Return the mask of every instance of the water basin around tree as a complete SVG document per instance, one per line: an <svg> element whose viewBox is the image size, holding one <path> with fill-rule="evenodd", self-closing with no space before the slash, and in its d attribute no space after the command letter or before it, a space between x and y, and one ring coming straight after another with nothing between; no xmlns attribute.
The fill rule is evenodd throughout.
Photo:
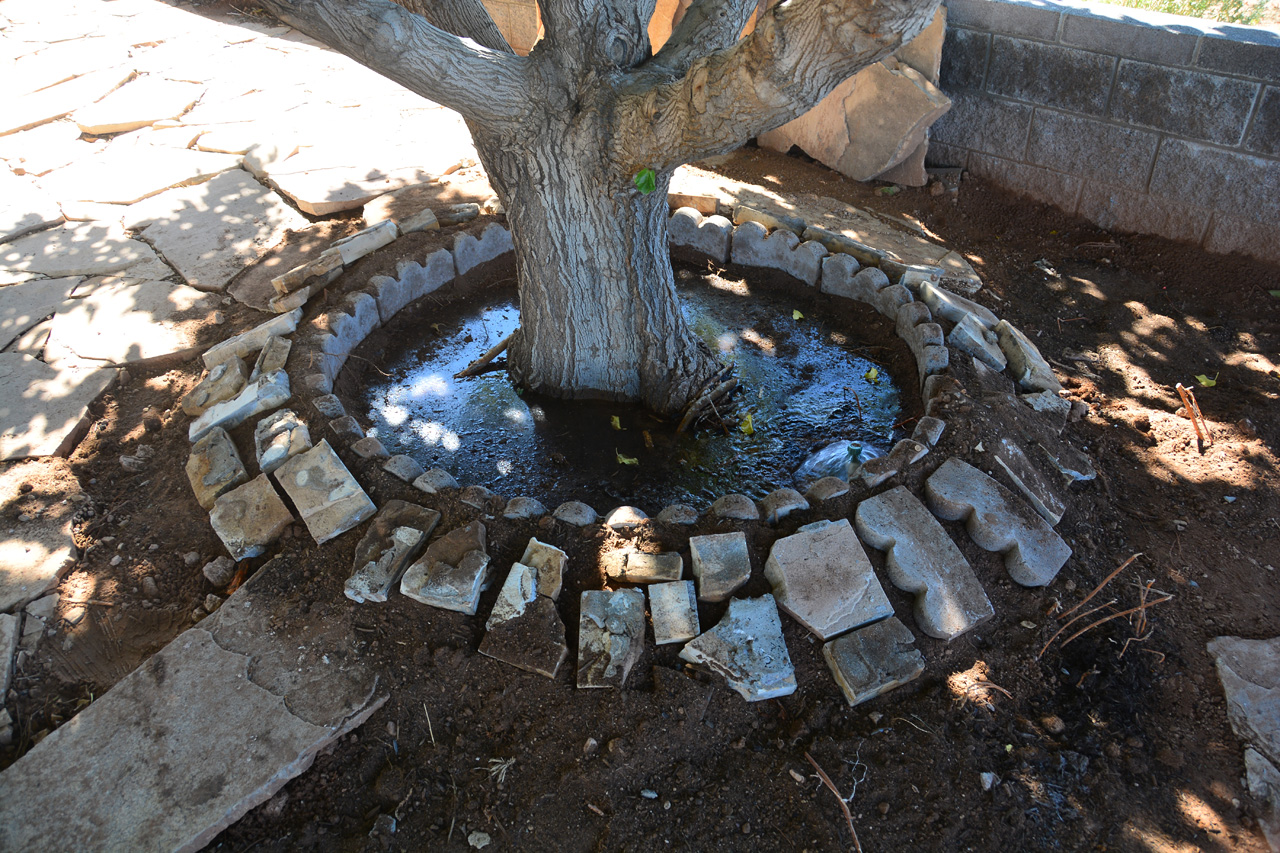
<svg viewBox="0 0 1280 853"><path fill-rule="evenodd" d="M443 467L464 484L481 484L505 496L535 496L551 507L564 500L582 499L602 511L626 502L654 513L673 501L703 509L719 495L737 491L758 498L779 486L796 486L793 474L810 453L843 438L885 450L901 435L899 391L884 368L870 358L876 349L818 317L796 316L784 295L751 292L750 284L680 268L677 278L684 314L692 329L726 363L734 362L745 393L738 398L737 414L750 414L752 431L703 429L676 435L674 426L633 405L606 402L569 402L516 391L504 371L456 381L457 373L518 326L518 309L513 293L482 307L441 312L431 334L390 344L382 360L390 376L371 375L361 393L376 435L391 453L409 454L426 467Z"/></svg>

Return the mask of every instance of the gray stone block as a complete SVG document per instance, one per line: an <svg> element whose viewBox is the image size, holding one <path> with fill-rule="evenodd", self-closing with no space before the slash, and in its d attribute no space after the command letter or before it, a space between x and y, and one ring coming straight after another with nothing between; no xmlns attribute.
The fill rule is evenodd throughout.
<svg viewBox="0 0 1280 853"><path fill-rule="evenodd" d="M710 259L719 264L728 263L733 226L727 218L717 215L704 216L693 208L685 207L676 210L671 216L668 227L669 244L674 249L684 249Z"/></svg>
<svg viewBox="0 0 1280 853"><path fill-rule="evenodd" d="M677 580L669 582L652 584L648 589L650 608L656 646L692 640L700 631L694 582Z"/></svg>
<svg viewBox="0 0 1280 853"><path fill-rule="evenodd" d="M479 646L480 653L529 672L554 679L568 654L564 624L552 599L538 592L538 571L520 563L514 563L486 625L486 633Z"/></svg>
<svg viewBox="0 0 1280 853"><path fill-rule="evenodd" d="M1020 399L1032 409L1045 415L1047 423L1051 424L1056 433L1060 434L1065 425L1066 420L1071 408L1071 401L1061 397L1056 393L1048 391L1043 391L1030 394L1020 394Z"/></svg>
<svg viewBox="0 0 1280 853"><path fill-rule="evenodd" d="M1223 205L1223 187L1231 187L1229 207L1234 211L1249 211L1250 217L1261 222L1280 219L1280 162L1241 153L1232 152L1188 141L1169 138L1162 143L1150 184L1150 193L1175 201L1213 210Z"/></svg>
<svg viewBox="0 0 1280 853"><path fill-rule="evenodd" d="M1280 637L1265 639L1252 639L1224 636L1209 641L1206 648L1213 657L1227 699L1227 715L1237 736L1274 764L1280 764L1280 718L1275 711L1280 705Z"/></svg>
<svg viewBox="0 0 1280 853"><path fill-rule="evenodd" d="M1229 27L1220 25L1216 30L1232 38L1206 37L1202 40L1196 62L1197 66L1211 70L1251 77L1271 82L1280 82L1280 33L1256 27Z"/></svg>
<svg viewBox="0 0 1280 853"><path fill-rule="evenodd" d="M252 417L279 407L290 399L289 377L284 370L265 375L247 386L235 397L216 404L205 410L189 427L189 438L193 443L215 428L232 429Z"/></svg>
<svg viewBox="0 0 1280 853"><path fill-rule="evenodd" d="M644 512L633 506L619 506L608 513L604 521L605 525L618 532L635 529L647 523L650 519Z"/></svg>
<svg viewBox="0 0 1280 853"><path fill-rule="evenodd" d="M759 520L760 516L759 511L754 502L747 496L735 493L725 495L713 502L710 511L716 518L749 521Z"/></svg>
<svg viewBox="0 0 1280 853"><path fill-rule="evenodd" d="M1190 65L1199 35L1196 29L1189 27L1180 32L1177 26L1149 24L1138 19L1132 9L1098 4L1089 6L1075 6L1063 16L1061 43L1098 52L1167 65Z"/></svg>
<svg viewBox="0 0 1280 853"><path fill-rule="evenodd" d="M947 6L949 27L967 27L977 30L1015 35L1044 40L1055 40L1061 14L1059 7L1034 5L1030 3L1008 2L992 2L988 0L949 0Z"/></svg>
<svg viewBox="0 0 1280 853"><path fill-rule="evenodd" d="M948 343L953 347L983 362L996 371L1003 371L1008 361L1001 350L995 334L982 327L972 315L966 315L963 320L956 325L948 335Z"/></svg>
<svg viewBox="0 0 1280 853"><path fill-rule="evenodd" d="M520 562L538 571L538 593L557 601L562 588L563 575L567 565L567 554L558 548L531 537L520 560Z"/></svg>
<svg viewBox="0 0 1280 853"><path fill-rule="evenodd" d="M962 28L957 26L948 26L942 52L939 80L941 88L948 93L966 89L981 90L984 83L991 42L991 33Z"/></svg>
<svg viewBox="0 0 1280 853"><path fill-rule="evenodd" d="M855 706L909 682L919 676L924 670L924 658L914 646L914 637L909 629L894 617L851 633L823 646L823 655L834 678L849 704Z"/></svg>
<svg viewBox="0 0 1280 853"><path fill-rule="evenodd" d="M226 431L216 427L194 444L185 469L197 501L204 510L212 509L217 498L248 480L248 476L234 443Z"/></svg>
<svg viewBox="0 0 1280 853"><path fill-rule="evenodd" d="M699 599L705 601L724 601L750 578L751 567L745 534L738 532L691 537L689 541L691 556L691 570L698 583Z"/></svg>
<svg viewBox="0 0 1280 853"><path fill-rule="evenodd" d="M1005 158L975 152L967 159L967 167L970 172L1034 200L1059 207L1069 212L1074 210L1084 182L1081 178L1041 167L1021 164Z"/></svg>
<svg viewBox="0 0 1280 853"><path fill-rule="evenodd" d="M645 627L644 593L633 588L614 591L587 590L581 593L579 632L579 654L576 684L580 688L623 687L631 669L643 651Z"/></svg>
<svg viewBox="0 0 1280 853"><path fill-rule="evenodd" d="M1255 111L1252 122L1244 143L1247 149L1257 153L1274 157L1280 157L1280 87L1268 85Z"/></svg>
<svg viewBox="0 0 1280 853"><path fill-rule="evenodd" d="M666 507L660 512L657 518L659 522L666 524L691 525L696 523L698 519L698 512L693 508L683 504L674 504Z"/></svg>
<svg viewBox="0 0 1280 853"><path fill-rule="evenodd" d="M911 437L911 439L931 448L935 446L940 439L946 427L946 422L939 418L925 415L918 420Z"/></svg>
<svg viewBox="0 0 1280 853"><path fill-rule="evenodd" d="M1074 175L1136 190L1144 190L1154 161L1159 139L1156 134L1047 109L1039 109L1033 121L1027 149L1027 159L1030 163ZM1118 92L1111 105L1111 117L1123 120L1132 120L1125 116L1117 115ZM1177 120L1180 125L1186 118L1180 115ZM1133 121L1148 126L1156 126L1146 122Z"/></svg>
<svg viewBox="0 0 1280 853"><path fill-rule="evenodd" d="M1066 504L1049 478L1030 461L1017 443L1007 437L997 439L991 450L994 460L1041 517L1055 527L1066 510Z"/></svg>
<svg viewBox="0 0 1280 853"><path fill-rule="evenodd" d="M888 454L868 460L861 465L859 472L864 484L869 488L874 488L907 468L928 454L930 447L911 439L902 439L895 444Z"/></svg>
<svg viewBox="0 0 1280 853"><path fill-rule="evenodd" d="M389 453L379 439L373 436L367 436L353 442L350 446L351 451L363 459L380 459L388 457Z"/></svg>
<svg viewBox="0 0 1280 853"><path fill-rule="evenodd" d="M803 242L792 232L780 229L770 233L760 223L747 221L734 229L731 251L731 260L736 264L779 270L811 286L819 281L822 260L828 253L826 248L819 243L812 241Z"/></svg>
<svg viewBox="0 0 1280 853"><path fill-rule="evenodd" d="M600 517L593 508L580 501L567 501L558 506L552 515L558 520L576 527L583 527L598 522Z"/></svg>
<svg viewBox="0 0 1280 853"><path fill-rule="evenodd" d="M345 583L344 595L355 602L385 602L391 589L399 580L410 563L415 560L440 520L440 512L399 500L390 500L378 513L356 548L352 574Z"/></svg>
<svg viewBox="0 0 1280 853"><path fill-rule="evenodd" d="M965 297L945 289L935 283L925 281L920 283L914 288L918 299L928 307L933 316L942 318L954 323L959 323L967 316L971 316L984 328L993 330L999 321L997 316L987 308Z"/></svg>
<svg viewBox="0 0 1280 853"><path fill-rule="evenodd" d="M801 511L810 509L808 501L794 489L784 487L773 491L762 500L761 504L767 523L774 525L794 511Z"/></svg>
<svg viewBox="0 0 1280 853"><path fill-rule="evenodd" d="M426 472L417 461L406 455L393 455L382 465L383 469L404 482L411 483Z"/></svg>
<svg viewBox="0 0 1280 853"><path fill-rule="evenodd" d="M480 521L474 521L467 525L451 531L430 544L423 555L408 567L401 580L400 590L403 595L425 604L470 615L475 615L481 593L487 586L490 562L486 549L486 529Z"/></svg>
<svg viewBox="0 0 1280 853"><path fill-rule="evenodd" d="M680 580L683 573L683 560L679 553L672 552L654 553L630 552L624 555L624 560L614 563L617 569L608 573L624 582L645 584Z"/></svg>
<svg viewBox="0 0 1280 853"><path fill-rule="evenodd" d="M492 261L514 250L511 234L507 229L497 223L491 222L484 227L478 239L470 233L460 233L455 236L452 248L457 274L462 277L479 265Z"/></svg>
<svg viewBox="0 0 1280 853"><path fill-rule="evenodd" d="M255 426L254 437L255 455L261 473L271 473L285 463L289 458L311 449L312 445L307 425L292 411L287 409L278 411L264 418Z"/></svg>
<svg viewBox="0 0 1280 853"><path fill-rule="evenodd" d="M218 497L210 514L210 522L215 532L233 558L238 561L261 555L293 521L292 515L271 484L267 474L262 475Z"/></svg>
<svg viewBox="0 0 1280 853"><path fill-rule="evenodd" d="M1110 231L1157 234L1173 239L1199 244L1205 237L1214 214L1211 209L1192 206L1187 203L1098 183L1086 183L1081 191L1077 207L1079 215Z"/></svg>
<svg viewBox="0 0 1280 853"><path fill-rule="evenodd" d="M1176 69L1141 62L1121 61L1108 113L1110 118L1191 138L1232 146L1240 143L1261 84L1196 71ZM1111 181L1141 187L1138 180ZM1213 104L1213 109L1205 109L1204 104ZM1133 171L1142 169L1140 164Z"/></svg>
<svg viewBox="0 0 1280 853"><path fill-rule="evenodd" d="M491 510L491 505L504 506L505 502L501 497L482 485L472 485L462 488L459 494L459 502L485 512Z"/></svg>
<svg viewBox="0 0 1280 853"><path fill-rule="evenodd" d="M995 614L993 607L967 561L937 521L911 493L899 486L860 503L854 516L858 534L869 546L886 551L886 567L890 580L897 588L915 595L914 613L918 625L929 636L950 641Z"/></svg>
<svg viewBox="0 0 1280 853"><path fill-rule="evenodd" d="M994 480L958 458L950 458L926 481L925 494L928 507L937 517L951 521L964 521L972 540L985 550L1003 554L1007 570L1014 581L1024 586L1045 586L1052 581L1071 554L1071 549L1035 511Z"/></svg>
<svg viewBox="0 0 1280 853"><path fill-rule="evenodd" d="M871 565L848 520L843 518L836 522L823 521L803 526L796 534L778 540L773 545L765 566L765 575L772 584L777 605L824 641L861 625L892 615L893 610Z"/></svg>
<svg viewBox="0 0 1280 853"><path fill-rule="evenodd" d="M370 517L376 512L376 507L327 442L323 440L312 449L291 458L275 471L274 476L290 498L317 544L321 544L344 533Z"/></svg>
<svg viewBox="0 0 1280 853"><path fill-rule="evenodd" d="M427 471L412 482L413 487L427 494L436 494L442 491L458 489L460 485L453 476L442 469L436 468Z"/></svg>
<svg viewBox="0 0 1280 853"><path fill-rule="evenodd" d="M1114 57L1057 45L1051 45L998 35L993 37L987 80L987 92L1042 106L1055 107L1089 115L1102 115L1105 111L1117 61Z"/></svg>
<svg viewBox="0 0 1280 853"><path fill-rule="evenodd" d="M794 693L796 688L794 671L781 629L781 622L773 597L767 594L759 598L731 600L727 613L715 627L686 644L679 654L681 658L694 664L707 666L711 671L724 676L728 685L749 702L781 697Z"/></svg>
<svg viewBox="0 0 1280 853"><path fill-rule="evenodd" d="M503 511L503 517L512 520L539 518L547 514L547 509L540 501L530 497L517 497L509 500Z"/></svg>
<svg viewBox="0 0 1280 853"><path fill-rule="evenodd" d="M214 366L188 394L183 397L181 404L182 410L187 414L194 417L198 416L212 406L235 397L242 392L248 381L248 371L243 360L238 357L232 356Z"/></svg>
<svg viewBox="0 0 1280 853"><path fill-rule="evenodd" d="M308 396L323 395L331 394L332 390L332 378L323 372L303 375L302 384L303 393Z"/></svg>
<svg viewBox="0 0 1280 853"><path fill-rule="evenodd" d="M345 415L329 421L330 428L338 438L348 442L362 439L365 434L358 421L353 416Z"/></svg>
<svg viewBox="0 0 1280 853"><path fill-rule="evenodd" d="M844 480L831 476L821 478L810 485L805 494L808 501L820 503L848 494L850 490L849 484Z"/></svg>
<svg viewBox="0 0 1280 853"><path fill-rule="evenodd" d="M1010 372L1020 385L1030 391L1058 391L1063 388L1049 365L1029 338L1014 326L1003 320L995 327L1000 347L1007 359Z"/></svg>

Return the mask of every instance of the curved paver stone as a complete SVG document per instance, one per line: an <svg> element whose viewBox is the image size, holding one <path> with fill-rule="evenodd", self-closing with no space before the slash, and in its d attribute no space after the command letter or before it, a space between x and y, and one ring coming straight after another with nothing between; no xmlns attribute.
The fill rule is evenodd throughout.
<svg viewBox="0 0 1280 853"><path fill-rule="evenodd" d="M859 504L855 514L855 525L860 538L874 548L887 551L886 568L890 579L898 589L915 594L914 612L918 626L929 636L950 641L994 614L993 607L967 561L937 521L905 487L898 486Z"/></svg>
<svg viewBox="0 0 1280 853"><path fill-rule="evenodd" d="M725 600L750 578L751 566L745 534L739 532L691 537L689 541L691 556L691 570L698 583L699 599L712 602Z"/></svg>
<svg viewBox="0 0 1280 853"><path fill-rule="evenodd" d="M999 344L1007 359L1009 371L1020 385L1030 391L1058 391L1062 389L1061 384L1037 348L1026 335L1005 320L1000 320L995 329Z"/></svg>
<svg viewBox="0 0 1280 853"><path fill-rule="evenodd" d="M604 521L605 525L616 531L631 530L643 525L650 520L644 512L633 506L620 506L608 513Z"/></svg>
<svg viewBox="0 0 1280 853"><path fill-rule="evenodd" d="M521 563L535 569L538 573L538 593L553 600L558 600L562 585L563 574L568 562L567 554L558 548L531 537L520 560Z"/></svg>
<svg viewBox="0 0 1280 853"><path fill-rule="evenodd" d="M725 495L717 499L711 506L711 513L719 518L750 521L759 520L760 516L759 510L751 499L745 495L733 493Z"/></svg>
<svg viewBox="0 0 1280 853"><path fill-rule="evenodd" d="M565 639L565 627L552 599L539 592L539 571L518 561L512 567L486 624L486 633L478 648L480 653L532 673L554 679L569 652Z"/></svg>
<svg viewBox="0 0 1280 853"><path fill-rule="evenodd" d="M194 442L214 428L232 429L254 416L281 406L291 398L288 373L282 370L263 376L248 385L235 397L212 406L205 410L189 427L189 439Z"/></svg>
<svg viewBox="0 0 1280 853"><path fill-rule="evenodd" d="M648 593L656 646L691 640L700 633L695 586L692 581L679 580L649 585Z"/></svg>
<svg viewBox="0 0 1280 853"><path fill-rule="evenodd" d="M916 288L919 300L929 307L931 313L957 324L961 323L965 317L971 317L982 328L988 331L994 331L999 322L996 315L984 306L941 287L929 281L922 281Z"/></svg>
<svg viewBox="0 0 1280 853"><path fill-rule="evenodd" d="M481 521L474 521L464 527L455 529L429 545L425 553L405 571L400 584L401 593L422 603L475 616L481 592L487 587L490 562L486 549L486 529Z"/></svg>
<svg viewBox="0 0 1280 853"><path fill-rule="evenodd" d="M821 272L822 259L829 253L819 242L805 241L790 231L779 229L770 233L764 225L758 222L747 221L735 228L731 245L731 259L736 264L774 269L779 270L811 286L818 282Z"/></svg>
<svg viewBox="0 0 1280 853"><path fill-rule="evenodd" d="M411 562L417 557L441 518L440 512L400 500L391 500L378 512L366 533L356 548L352 574L345 583L344 592L347 598L357 602L385 602L391 589Z"/></svg>
<svg viewBox="0 0 1280 853"><path fill-rule="evenodd" d="M728 263L733 226L727 218L717 215L704 216L698 211L689 207L681 207L674 212L669 220L668 231L669 243L672 248L683 249L706 257L720 264Z"/></svg>
<svg viewBox="0 0 1280 853"><path fill-rule="evenodd" d="M762 500L761 507L764 512L766 522L772 526L794 511L801 511L810 509L808 501L800 493L793 489L785 487L773 491Z"/></svg>
<svg viewBox="0 0 1280 853"><path fill-rule="evenodd" d="M398 454L390 457L382 466L384 470L406 483L411 483L426 472L421 465L411 457Z"/></svg>
<svg viewBox="0 0 1280 853"><path fill-rule="evenodd" d="M972 540L985 550L1002 553L1011 579L1024 586L1034 587L1050 584L1071 554L1071 549L1035 511L986 474L957 458L949 459L928 478L925 485L927 507L938 517L950 521L964 521Z"/></svg>
<svg viewBox="0 0 1280 853"><path fill-rule="evenodd" d="M777 605L822 639L826 640L857 627L893 614L893 609L847 518L836 521L820 521L801 527L797 533L774 542L765 566L765 575L773 585Z"/></svg>
<svg viewBox="0 0 1280 853"><path fill-rule="evenodd" d="M262 475L218 497L210 514L210 523L232 557L238 561L261 555L295 519L277 493L266 474Z"/></svg>
<svg viewBox="0 0 1280 853"><path fill-rule="evenodd" d="M330 428L338 438L348 441L357 441L364 438L365 434L363 429L355 418L349 415L345 415L334 419L329 422Z"/></svg>
<svg viewBox="0 0 1280 853"><path fill-rule="evenodd" d="M459 496L460 502L479 510L484 511L488 509L490 502L501 502L501 497L482 485L470 485L461 489Z"/></svg>
<svg viewBox="0 0 1280 853"><path fill-rule="evenodd" d="M819 479L809 486L804 496L810 501L821 503L850 493L850 485L845 481L835 476L828 476Z"/></svg>
<svg viewBox="0 0 1280 853"><path fill-rule="evenodd" d="M579 501L569 501L559 505L553 513L553 517L558 520L577 527L581 527L596 523L599 519L598 513L591 507Z"/></svg>
<svg viewBox="0 0 1280 853"><path fill-rule="evenodd" d="M848 634L824 645L823 655L837 684L852 707L902 685L918 677L924 671L924 658L914 646L914 637L909 629L896 618L892 617Z"/></svg>
<svg viewBox="0 0 1280 853"><path fill-rule="evenodd" d="M109 368L85 369L47 364L23 353L0 353L0 461L33 456L68 455L89 426L88 406L114 382L117 371Z"/></svg>
<svg viewBox="0 0 1280 853"><path fill-rule="evenodd" d="M684 504L674 504L666 507L660 512L657 518L659 522L666 524L692 525L698 521L698 512L693 508Z"/></svg>
<svg viewBox="0 0 1280 853"><path fill-rule="evenodd" d="M376 507L325 439L311 449L291 458L278 468L273 475L290 498L317 544L321 544L342 534L374 515Z"/></svg>
<svg viewBox="0 0 1280 853"><path fill-rule="evenodd" d="M483 227L479 238L467 232L461 232L455 236L452 248L455 264L458 275L465 275L477 266L496 259L515 250L510 232L498 223L491 222Z"/></svg>
<svg viewBox="0 0 1280 853"><path fill-rule="evenodd" d="M631 669L643 651L645 627L645 601L643 592L631 589L613 591L590 590L581 592L578 663L576 683L579 688L623 687Z"/></svg>
<svg viewBox="0 0 1280 853"><path fill-rule="evenodd" d="M216 427L194 444L185 469L197 501L204 510L212 510L217 498L248 480L248 475L233 441L225 430Z"/></svg>
<svg viewBox="0 0 1280 853"><path fill-rule="evenodd" d="M352 443L349 449L362 459L380 459L387 458L389 453L379 439L374 436L367 436Z"/></svg>
<svg viewBox="0 0 1280 853"><path fill-rule="evenodd" d="M992 457L1041 517L1055 527L1066 511L1066 504L1047 475L1036 467L1012 439L1006 437L997 440L992 449Z"/></svg>
<svg viewBox="0 0 1280 853"><path fill-rule="evenodd" d="M435 468L425 472L413 481L413 487L427 494L436 494L445 490L459 489L459 484L453 476L443 469Z"/></svg>
<svg viewBox="0 0 1280 853"><path fill-rule="evenodd" d="M512 520L539 518L547 514L547 508L539 501L533 497L519 496L508 501L503 511L503 517Z"/></svg>
<svg viewBox="0 0 1280 853"><path fill-rule="evenodd" d="M750 703L793 694L797 687L794 671L782 632L781 621L772 595L766 595L752 599L735 599L730 602L728 612L716 626L686 644L679 654L682 659L706 666L726 679L728 685Z"/></svg>

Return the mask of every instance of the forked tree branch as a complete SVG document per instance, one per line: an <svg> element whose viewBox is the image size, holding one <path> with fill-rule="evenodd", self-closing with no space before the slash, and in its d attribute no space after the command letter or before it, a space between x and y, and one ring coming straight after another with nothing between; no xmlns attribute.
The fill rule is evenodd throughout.
<svg viewBox="0 0 1280 853"><path fill-rule="evenodd" d="M712 52L729 47L736 43L757 6L758 0L695 0L676 26L667 42L654 57L653 63L679 72L685 72L695 60Z"/></svg>
<svg viewBox="0 0 1280 853"><path fill-rule="evenodd" d="M262 5L280 19L420 95L459 112L466 118L488 123L504 123L518 118L529 109L530 75L526 59L483 46L450 33L389 0L262 0Z"/></svg>
<svg viewBox="0 0 1280 853"><path fill-rule="evenodd" d="M716 51L694 61L685 74L673 73L651 62L636 71L632 88L620 97L614 157L622 163L662 170L735 148L753 136L798 117L860 69L879 60L918 34L932 19L939 0L789 0L763 13L753 33L730 48Z"/></svg>
<svg viewBox="0 0 1280 853"><path fill-rule="evenodd" d="M480 0L394 0L400 5L425 18L434 25L452 34L471 39L481 46L507 53L514 52L496 25L488 11Z"/></svg>

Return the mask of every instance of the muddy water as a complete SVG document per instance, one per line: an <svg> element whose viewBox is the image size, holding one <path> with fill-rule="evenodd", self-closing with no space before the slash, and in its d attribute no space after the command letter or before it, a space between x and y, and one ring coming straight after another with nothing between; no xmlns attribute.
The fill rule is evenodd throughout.
<svg viewBox="0 0 1280 853"><path fill-rule="evenodd" d="M512 299L442 321L430 340L407 341L400 350L387 352L390 378L380 377L363 392L373 430L391 452L411 455L426 467L443 467L464 484L480 483L505 496L533 495L551 507L566 499L583 499L603 512L620 503L632 503L653 514L672 501L703 508L722 493L739 492L758 498L777 487L794 485L792 474L811 452L841 438L889 448L899 416L899 393L886 372L866 357L853 333L824 325L818 318L796 317L784 298L749 293L747 284L682 272L679 279L684 315L698 336L726 363L736 363L739 381L748 390L738 401L738 414L751 413L752 432L701 430L676 436L673 424L658 420L640 408L615 403L568 402L517 392L503 371L460 381L451 377L517 327L519 310Z"/></svg>

